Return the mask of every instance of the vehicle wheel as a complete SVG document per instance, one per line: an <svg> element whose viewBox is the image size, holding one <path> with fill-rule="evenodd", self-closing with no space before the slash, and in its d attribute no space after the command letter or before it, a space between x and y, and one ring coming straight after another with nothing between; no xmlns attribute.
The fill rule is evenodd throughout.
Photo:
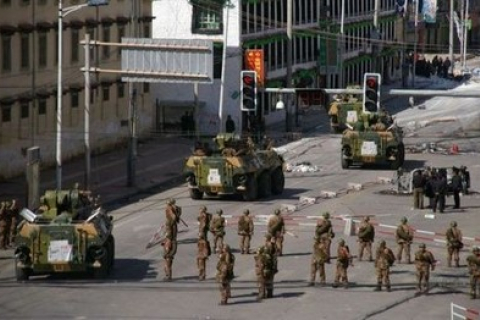
<svg viewBox="0 0 480 320"><path fill-rule="evenodd" d="M271 180L271 178L269 172L265 172L260 175L259 180L259 184L258 193L260 198L266 198L270 196L272 191Z"/></svg>
<svg viewBox="0 0 480 320"><path fill-rule="evenodd" d="M93 277L96 279L103 279L107 277L110 269L110 264L109 260L110 256L108 245L104 249L105 251L102 257L100 258L100 262L101 266L98 268L94 268L93 271Z"/></svg>
<svg viewBox="0 0 480 320"><path fill-rule="evenodd" d="M111 272L113 270L115 262L115 240L113 236L114 235L110 235L109 240L109 262L110 268L109 272Z"/></svg>
<svg viewBox="0 0 480 320"><path fill-rule="evenodd" d="M277 195L282 194L284 190L285 181L284 174L281 168L276 168L273 172L271 176L271 186L272 194Z"/></svg>
<svg viewBox="0 0 480 320"><path fill-rule="evenodd" d="M207 192L206 191L206 195L210 197L216 197L218 194L217 193Z"/></svg>
<svg viewBox="0 0 480 320"><path fill-rule="evenodd" d="M350 165L350 161L351 160L344 158L343 149L341 152L341 163L342 169L348 169Z"/></svg>
<svg viewBox="0 0 480 320"><path fill-rule="evenodd" d="M399 144L398 147L397 155L395 160L391 162L391 168L395 170L396 170L402 166L404 162L405 153L403 144Z"/></svg>
<svg viewBox="0 0 480 320"><path fill-rule="evenodd" d="M19 281L28 281L30 276L30 271L29 269L19 268L17 265L18 259L15 259L15 270L16 280Z"/></svg>
<svg viewBox="0 0 480 320"><path fill-rule="evenodd" d="M203 198L203 192L198 190L199 189L190 189L190 195L191 199L195 200L199 200Z"/></svg>
<svg viewBox="0 0 480 320"><path fill-rule="evenodd" d="M258 198L258 185L256 180L254 176L252 175L248 177L248 179L246 189L244 193L243 192L243 197L245 201L252 201Z"/></svg>

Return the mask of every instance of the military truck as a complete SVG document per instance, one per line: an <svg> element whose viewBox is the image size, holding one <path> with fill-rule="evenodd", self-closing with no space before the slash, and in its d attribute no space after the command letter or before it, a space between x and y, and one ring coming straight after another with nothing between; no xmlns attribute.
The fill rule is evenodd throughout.
<svg viewBox="0 0 480 320"><path fill-rule="evenodd" d="M115 256L115 241L112 234L113 226L112 220L101 207L96 204L89 192L82 191L75 188L71 190L47 190L40 200L40 207L34 212L24 208L20 214L23 218L17 229L15 259L16 281L23 281L28 280L30 276L62 273L81 272L90 273L95 278L105 278L113 268Z"/></svg>
<svg viewBox="0 0 480 320"><path fill-rule="evenodd" d="M361 114L360 119L352 126L348 124L348 129L343 132L341 142L341 164L343 169L348 169L351 165L376 164L388 164L391 168L396 170L403 165L405 157L405 150L403 142L403 130L395 124L376 114Z"/></svg>
<svg viewBox="0 0 480 320"><path fill-rule="evenodd" d="M344 94L339 94L335 96L334 101L330 103L327 111L330 118L331 133L340 133L347 129L347 125L348 123L352 124L358 121L360 115L363 111L362 100L362 95ZM361 89L361 86L347 86L347 89Z"/></svg>
<svg viewBox="0 0 480 320"><path fill-rule="evenodd" d="M220 133L214 138L215 146L213 150L198 146L192 155L185 160L183 172L185 176L192 199L202 199L205 194L209 196L228 195L241 195L245 201L250 201L268 196L282 194L284 190L284 159L269 146L257 148L251 139L241 139L239 135L231 133Z"/></svg>

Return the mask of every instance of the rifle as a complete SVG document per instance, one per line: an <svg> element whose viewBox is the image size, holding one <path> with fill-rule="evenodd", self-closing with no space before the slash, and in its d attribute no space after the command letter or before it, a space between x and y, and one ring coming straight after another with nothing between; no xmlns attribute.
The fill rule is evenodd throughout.
<svg viewBox="0 0 480 320"><path fill-rule="evenodd" d="M152 248L154 246L162 242L163 238L162 231L165 227L165 226L163 223L159 229L157 229L157 230L150 239L145 248L146 249Z"/></svg>
<svg viewBox="0 0 480 320"><path fill-rule="evenodd" d="M187 223L180 217L177 218L188 228L189 227Z"/></svg>

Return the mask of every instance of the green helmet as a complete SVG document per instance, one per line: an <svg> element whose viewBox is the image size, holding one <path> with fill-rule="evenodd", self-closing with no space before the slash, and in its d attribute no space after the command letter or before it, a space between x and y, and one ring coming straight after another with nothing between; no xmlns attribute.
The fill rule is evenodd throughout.
<svg viewBox="0 0 480 320"><path fill-rule="evenodd" d="M370 221L370 217L369 216L365 216L363 220L366 222Z"/></svg>
<svg viewBox="0 0 480 320"><path fill-rule="evenodd" d="M206 212L207 211L207 207L205 206L201 206L200 209L201 212Z"/></svg>
<svg viewBox="0 0 480 320"><path fill-rule="evenodd" d="M426 247L425 243L421 243L419 246L419 248L423 249L427 248Z"/></svg>
<svg viewBox="0 0 480 320"><path fill-rule="evenodd" d="M475 246L473 247L472 248L472 253L476 254L480 253L480 248L476 246Z"/></svg>
<svg viewBox="0 0 480 320"><path fill-rule="evenodd" d="M457 227L457 222L455 221L453 221L450 223L451 227Z"/></svg>
<svg viewBox="0 0 480 320"><path fill-rule="evenodd" d="M169 205L174 205L176 203L175 199L171 198L167 199L166 203Z"/></svg>
<svg viewBox="0 0 480 320"><path fill-rule="evenodd" d="M329 219L330 218L330 214L327 210L327 212L324 212L322 216L326 219Z"/></svg>
<svg viewBox="0 0 480 320"><path fill-rule="evenodd" d="M267 241L270 241L272 238L273 237L269 234L268 233L265 237L266 242Z"/></svg>
<svg viewBox="0 0 480 320"><path fill-rule="evenodd" d="M275 209L274 213L275 215L279 215L281 213L280 209Z"/></svg>
<svg viewBox="0 0 480 320"><path fill-rule="evenodd" d="M342 246L345 245L345 240L343 239L339 239L338 244Z"/></svg>
<svg viewBox="0 0 480 320"><path fill-rule="evenodd" d="M221 209L219 209L215 212L219 215L222 215L223 214L223 210Z"/></svg>
<svg viewBox="0 0 480 320"><path fill-rule="evenodd" d="M406 217L402 217L401 222L403 223L407 223L408 221L408 219Z"/></svg>
<svg viewBox="0 0 480 320"><path fill-rule="evenodd" d="M250 213L249 209L244 209L243 213L246 215L248 215Z"/></svg>
<svg viewBox="0 0 480 320"><path fill-rule="evenodd" d="M381 246L379 247L386 247L386 241L384 240L382 240L379 245Z"/></svg>

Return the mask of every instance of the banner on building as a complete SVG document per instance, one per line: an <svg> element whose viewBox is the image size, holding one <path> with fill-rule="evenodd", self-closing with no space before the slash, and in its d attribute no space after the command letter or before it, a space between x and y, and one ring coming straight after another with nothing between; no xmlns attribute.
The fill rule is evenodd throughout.
<svg viewBox="0 0 480 320"><path fill-rule="evenodd" d="M437 2L437 0L423 0L423 6L421 10L421 13L424 18L426 24L427 23L436 23Z"/></svg>

